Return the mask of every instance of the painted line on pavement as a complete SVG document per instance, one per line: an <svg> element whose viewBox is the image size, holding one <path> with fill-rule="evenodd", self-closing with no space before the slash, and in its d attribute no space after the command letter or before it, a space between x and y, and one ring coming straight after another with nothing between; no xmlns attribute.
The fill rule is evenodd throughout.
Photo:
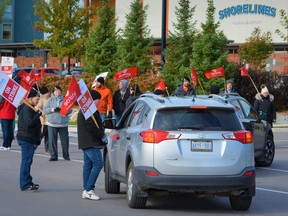
<svg viewBox="0 0 288 216"><path fill-rule="evenodd" d="M270 192L284 194L288 195L288 192L281 191L268 189L256 187L257 190L260 190Z"/></svg>
<svg viewBox="0 0 288 216"><path fill-rule="evenodd" d="M257 169L260 169L272 171L281 172L288 173L288 170L276 169L271 168L257 167Z"/></svg>

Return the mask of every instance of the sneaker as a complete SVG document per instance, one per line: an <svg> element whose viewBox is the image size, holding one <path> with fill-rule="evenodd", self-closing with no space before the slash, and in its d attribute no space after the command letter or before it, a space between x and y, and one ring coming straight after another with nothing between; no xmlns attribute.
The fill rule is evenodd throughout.
<svg viewBox="0 0 288 216"><path fill-rule="evenodd" d="M94 190L86 191L85 189L82 194L82 198L85 199L96 200L100 200L100 197L95 194Z"/></svg>
<svg viewBox="0 0 288 216"><path fill-rule="evenodd" d="M50 158L49 161L58 161L58 159L54 158Z"/></svg>
<svg viewBox="0 0 288 216"><path fill-rule="evenodd" d="M35 184L31 185L31 186L27 188L22 190L24 192L34 192L39 189L39 185L38 184Z"/></svg>
<svg viewBox="0 0 288 216"><path fill-rule="evenodd" d="M1 146L0 149L2 151L7 151L11 149L10 147L5 147Z"/></svg>

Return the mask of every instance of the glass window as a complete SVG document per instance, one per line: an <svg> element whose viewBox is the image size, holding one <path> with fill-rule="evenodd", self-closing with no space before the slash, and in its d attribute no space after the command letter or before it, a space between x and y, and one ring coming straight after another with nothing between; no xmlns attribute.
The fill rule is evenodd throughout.
<svg viewBox="0 0 288 216"><path fill-rule="evenodd" d="M5 11L3 15L3 20L4 20L7 19L5 20L11 19L9 20L13 19L12 5L10 4L9 3L6 7Z"/></svg>
<svg viewBox="0 0 288 216"><path fill-rule="evenodd" d="M12 40L12 25L10 24L3 24L3 28L2 35L3 40Z"/></svg>
<svg viewBox="0 0 288 216"><path fill-rule="evenodd" d="M158 111L155 117L153 129L162 130L200 130L217 131L235 131L241 129L241 125L234 111L229 109L200 109L183 108L179 109L167 109ZM233 122L233 124L230 123Z"/></svg>
<svg viewBox="0 0 288 216"><path fill-rule="evenodd" d="M251 119L257 119L257 114L255 110L253 108L249 103L245 101L240 99L239 102L242 108L244 113L245 113L246 118Z"/></svg>
<svg viewBox="0 0 288 216"><path fill-rule="evenodd" d="M231 100L230 102L234 107L237 115L240 119L244 119L245 117L245 116L241 108L241 106L237 100Z"/></svg>
<svg viewBox="0 0 288 216"><path fill-rule="evenodd" d="M143 111L145 104L142 102L140 102L135 105L133 110L130 115L131 116L128 124L129 127L138 125L138 124L142 123L142 119L140 117L142 113L140 112Z"/></svg>

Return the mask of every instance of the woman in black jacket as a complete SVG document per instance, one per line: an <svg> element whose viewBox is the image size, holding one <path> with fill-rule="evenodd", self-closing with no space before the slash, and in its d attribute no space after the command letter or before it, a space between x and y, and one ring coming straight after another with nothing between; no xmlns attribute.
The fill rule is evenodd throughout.
<svg viewBox="0 0 288 216"><path fill-rule="evenodd" d="M29 107L26 103L21 104L18 108L18 124L17 141L21 148L21 156L20 179L20 189L23 191L34 191L39 188L39 184L34 184L32 180L32 176L30 175L30 171L33 160L34 152L37 147L40 143L41 129L41 120L40 122L41 111L36 111L31 107L35 107L39 101L40 95L33 89L29 92L27 103L28 101Z"/></svg>

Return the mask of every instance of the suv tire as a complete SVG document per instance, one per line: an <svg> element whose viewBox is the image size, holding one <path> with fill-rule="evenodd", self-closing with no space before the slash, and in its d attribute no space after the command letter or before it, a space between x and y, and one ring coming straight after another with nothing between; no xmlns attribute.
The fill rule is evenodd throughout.
<svg viewBox="0 0 288 216"><path fill-rule="evenodd" d="M229 199L231 207L235 210L244 211L244 210L248 210L251 204L252 200L252 196L245 197L237 196L230 196Z"/></svg>
<svg viewBox="0 0 288 216"><path fill-rule="evenodd" d="M126 177L127 177L127 193L126 191L127 200L129 207L134 208L145 208L147 200L148 197L142 194L144 193L138 189L137 185L134 184L134 179L133 181L134 175L134 166L132 162L129 163L131 164L129 164Z"/></svg>
<svg viewBox="0 0 288 216"><path fill-rule="evenodd" d="M105 158L105 187L105 191L108 193L116 194L120 192L120 182L117 181L112 179L112 175L110 165L108 153Z"/></svg>
<svg viewBox="0 0 288 216"><path fill-rule="evenodd" d="M275 151L275 145L272 137L270 136L272 135L268 135L265 143L265 147L263 156L259 158L256 158L255 161L257 165L258 166L263 167L267 167L271 165L274 159Z"/></svg>

